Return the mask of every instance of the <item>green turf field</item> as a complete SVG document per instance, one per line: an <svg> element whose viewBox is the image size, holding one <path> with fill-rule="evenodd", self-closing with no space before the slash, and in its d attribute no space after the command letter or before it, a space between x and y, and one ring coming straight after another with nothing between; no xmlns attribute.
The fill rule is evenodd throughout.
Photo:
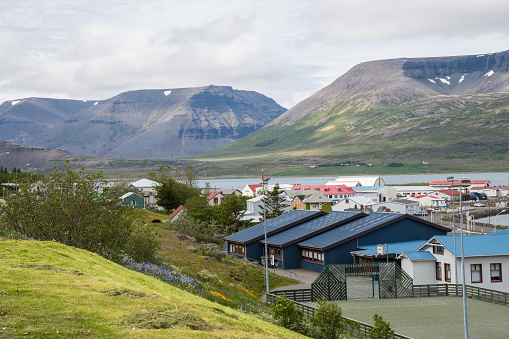
<svg viewBox="0 0 509 339"><path fill-rule="evenodd" d="M390 323L395 332L414 338L445 338L449 339L464 338L462 297L431 297L429 298L410 298L388 299L362 298L336 302L341 306L344 316L373 325L373 315L377 313ZM471 299L467 299L467 306L469 338L473 339L482 338L496 339L501 338L509 338L509 307Z"/></svg>

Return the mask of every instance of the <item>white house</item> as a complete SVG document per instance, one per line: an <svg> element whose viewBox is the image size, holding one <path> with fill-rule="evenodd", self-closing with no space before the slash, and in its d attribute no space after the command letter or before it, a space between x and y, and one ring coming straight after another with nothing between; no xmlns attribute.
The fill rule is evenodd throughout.
<svg viewBox="0 0 509 339"><path fill-rule="evenodd" d="M254 197L256 194L256 189L262 186L259 184L251 185L247 184L242 191L242 195L245 196L250 197Z"/></svg>
<svg viewBox="0 0 509 339"><path fill-rule="evenodd" d="M254 222L263 222L263 216L259 214L264 211L261 207L263 205L263 200L262 202L263 195L261 196L257 196L246 201L247 206L246 213L242 219L242 220L246 220L253 219ZM284 210L288 213L291 209L291 201L292 199L288 197L286 193L280 194L285 197L285 202L287 206Z"/></svg>
<svg viewBox="0 0 509 339"><path fill-rule="evenodd" d="M422 195L424 196L408 197L405 199L419 202L419 205L422 207L438 209L443 209L446 207L447 203L447 199L445 197L441 197L426 195Z"/></svg>
<svg viewBox="0 0 509 339"><path fill-rule="evenodd" d="M372 205L373 211L383 211L400 213L413 215L417 213L421 210L420 207L419 202L405 199L400 199L398 200L388 201Z"/></svg>
<svg viewBox="0 0 509 339"><path fill-rule="evenodd" d="M155 208L162 210L163 208L157 205L156 202L155 195L156 187L160 186L161 184L157 182L147 179L141 179L131 183L130 186L137 188L140 193L145 199L145 206Z"/></svg>
<svg viewBox="0 0 509 339"><path fill-rule="evenodd" d="M398 243L391 243L387 245L389 255L412 277L414 285L440 284L462 284L461 257L461 243L460 236L456 235L456 251L454 249L454 235L441 235L433 237L427 241L414 241ZM482 235L470 235L464 236L465 276L465 283L468 285L500 291L509 293L509 246L509 230L505 230L494 233ZM376 245L371 245L350 253L355 257L364 258L362 260L356 258L356 262L368 262L376 257ZM456 260L453 257L456 252Z"/></svg>
<svg viewBox="0 0 509 339"><path fill-rule="evenodd" d="M333 205L332 208L333 211L344 211L348 209L356 209L365 212L367 208L368 209L372 209L373 202L369 199L366 198L362 196L353 196L355 197L346 198L342 199L338 202Z"/></svg>
<svg viewBox="0 0 509 339"><path fill-rule="evenodd" d="M345 185L350 187L361 186L385 186L385 181L379 176L361 176L357 177L353 176L347 176L343 177L339 177L332 181L328 181L325 185Z"/></svg>
<svg viewBox="0 0 509 339"><path fill-rule="evenodd" d="M362 195L366 198L371 199L373 203L383 202L392 200L396 200L398 198L396 189L391 186L357 186L352 188L358 195Z"/></svg>
<svg viewBox="0 0 509 339"><path fill-rule="evenodd" d="M434 195L435 192L442 190L442 188L433 187L429 186L391 186L396 189L398 197L403 198L413 196L430 195Z"/></svg>

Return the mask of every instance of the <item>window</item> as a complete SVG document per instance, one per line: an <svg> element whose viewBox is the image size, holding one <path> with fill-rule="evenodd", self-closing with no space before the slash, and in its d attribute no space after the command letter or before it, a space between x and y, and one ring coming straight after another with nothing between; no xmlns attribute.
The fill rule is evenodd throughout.
<svg viewBox="0 0 509 339"><path fill-rule="evenodd" d="M267 249L268 253L269 258L270 257L274 256L275 259L282 259L281 253L281 249L279 248L268 247Z"/></svg>
<svg viewBox="0 0 509 339"><path fill-rule="evenodd" d="M444 267L445 279L446 282L451 282L451 265L447 263L444 263Z"/></svg>
<svg viewBox="0 0 509 339"><path fill-rule="evenodd" d="M305 249L301 249L301 260L319 263L323 263L324 259L324 255L323 252L310 250Z"/></svg>
<svg viewBox="0 0 509 339"><path fill-rule="evenodd" d="M229 253L239 254L240 255L245 256L245 247L246 246L237 244L231 243L229 245Z"/></svg>
<svg viewBox="0 0 509 339"><path fill-rule="evenodd" d="M444 254L444 250L443 246L438 245L434 245L433 248L433 253L438 254Z"/></svg>
<svg viewBox="0 0 509 339"><path fill-rule="evenodd" d="M502 282L502 274L501 263L492 263L491 265L490 263L490 268L491 282Z"/></svg>
<svg viewBox="0 0 509 339"><path fill-rule="evenodd" d="M482 283L482 265L480 264L471 264L471 282L474 283Z"/></svg>
<svg viewBox="0 0 509 339"><path fill-rule="evenodd" d="M440 262L436 262L436 280L442 280L442 267Z"/></svg>

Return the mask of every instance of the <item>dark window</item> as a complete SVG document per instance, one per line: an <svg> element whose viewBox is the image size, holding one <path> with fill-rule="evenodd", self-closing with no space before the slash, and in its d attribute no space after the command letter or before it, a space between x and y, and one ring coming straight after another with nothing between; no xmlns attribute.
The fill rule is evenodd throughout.
<svg viewBox="0 0 509 339"><path fill-rule="evenodd" d="M270 257L274 256L275 259L282 259L281 253L281 249L279 248L268 247L267 249L268 253L269 258Z"/></svg>
<svg viewBox="0 0 509 339"><path fill-rule="evenodd" d="M451 265L447 263L444 263L444 267L445 279L446 282L451 282Z"/></svg>
<svg viewBox="0 0 509 339"><path fill-rule="evenodd" d="M304 249L302 249L301 252L301 259L305 261L317 262L318 263L323 263L324 259L324 255L323 252L310 250Z"/></svg>
<svg viewBox="0 0 509 339"><path fill-rule="evenodd" d="M433 253L438 254L442 254L444 253L444 249L443 246L438 245L434 245L433 248Z"/></svg>
<svg viewBox="0 0 509 339"><path fill-rule="evenodd" d="M229 246L229 253L239 254L240 255L245 256L245 246L243 245L236 244L230 243Z"/></svg>
<svg viewBox="0 0 509 339"><path fill-rule="evenodd" d="M440 262L436 262L436 280L442 280L442 267Z"/></svg>
<svg viewBox="0 0 509 339"><path fill-rule="evenodd" d="M502 282L502 268L501 263L492 263L491 265L490 263L490 268L491 282Z"/></svg>
<svg viewBox="0 0 509 339"><path fill-rule="evenodd" d="M480 264L471 264L471 282L474 283L482 283L482 265Z"/></svg>

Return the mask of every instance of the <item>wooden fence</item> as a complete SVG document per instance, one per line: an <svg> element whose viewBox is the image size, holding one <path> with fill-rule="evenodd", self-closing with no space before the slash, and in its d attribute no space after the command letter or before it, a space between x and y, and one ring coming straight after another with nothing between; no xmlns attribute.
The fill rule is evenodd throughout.
<svg viewBox="0 0 509 339"><path fill-rule="evenodd" d="M373 326L356 320L345 317L342 317L343 323L345 326L345 332L357 338L363 338L365 339L370 337L371 330ZM277 296L286 295L287 299L292 300L294 304L298 310L302 311L304 315L307 319L314 317L316 309L312 306L303 304L299 302L295 301L291 299L292 294L287 294L284 292L304 291L312 291L310 290L293 290L289 291L277 291L267 294L267 302L270 304L275 304ZM394 333L393 339L412 339L406 336ZM299 293L297 293L293 295L298 298ZM308 295L305 292L299 295Z"/></svg>
<svg viewBox="0 0 509 339"><path fill-rule="evenodd" d="M423 297L446 296L462 296L462 284L433 284L431 285L414 285L413 288L414 297ZM467 285L466 286L465 291L468 298L509 306L509 293Z"/></svg>

